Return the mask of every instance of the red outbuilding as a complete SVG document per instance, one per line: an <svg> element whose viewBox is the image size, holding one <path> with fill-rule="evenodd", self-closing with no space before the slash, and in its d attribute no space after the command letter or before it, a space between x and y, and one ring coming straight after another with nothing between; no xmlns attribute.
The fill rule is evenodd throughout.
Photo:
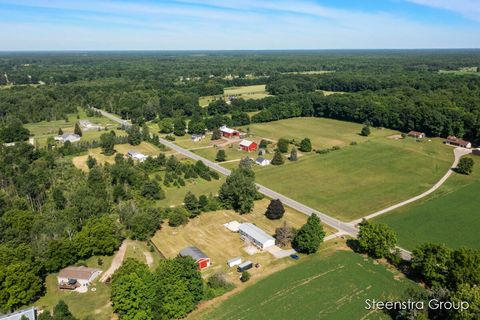
<svg viewBox="0 0 480 320"><path fill-rule="evenodd" d="M195 261L198 265L199 269L201 270L210 266L210 258L204 253L199 249L197 247L191 246L193 247L187 247L181 250L179 254L179 256L184 257L188 256L195 260Z"/></svg>
<svg viewBox="0 0 480 320"><path fill-rule="evenodd" d="M223 137L228 137L239 136L240 132L234 129L223 126L219 128Z"/></svg>
<svg viewBox="0 0 480 320"><path fill-rule="evenodd" d="M240 148L242 151L251 152L256 150L258 146L255 142L247 140L242 140L240 143Z"/></svg>

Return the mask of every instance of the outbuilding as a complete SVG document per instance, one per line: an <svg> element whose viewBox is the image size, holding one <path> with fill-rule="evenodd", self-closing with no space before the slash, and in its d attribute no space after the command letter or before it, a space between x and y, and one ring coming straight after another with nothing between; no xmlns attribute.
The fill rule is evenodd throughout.
<svg viewBox="0 0 480 320"><path fill-rule="evenodd" d="M224 125L225 126L221 126L219 129L221 132L222 136L226 137L230 137L237 136L239 135L239 131L236 130L228 127Z"/></svg>
<svg viewBox="0 0 480 320"><path fill-rule="evenodd" d="M256 144L258 143L248 140L242 140L240 143L240 149L243 151L247 152L251 152L256 150L258 145Z"/></svg>
<svg viewBox="0 0 480 320"><path fill-rule="evenodd" d="M239 227L239 232L242 240L253 244L257 247L263 250L267 248L271 247L275 245L275 239L253 224L251 223L242 223Z"/></svg>
<svg viewBox="0 0 480 320"><path fill-rule="evenodd" d="M65 142L68 141L74 143L72 142L76 142L80 141L81 137L80 136L76 134L72 134L64 133L64 134L56 136L54 138L55 141Z"/></svg>
<svg viewBox="0 0 480 320"><path fill-rule="evenodd" d="M82 266L77 267L71 266L60 270L58 277L58 283L60 286L67 285L74 287L77 283L80 286L87 286L102 272L98 269L94 268L90 268Z"/></svg>
<svg viewBox="0 0 480 320"><path fill-rule="evenodd" d="M421 132L414 131L410 131L408 134L408 136L413 137L419 139L425 138L425 133Z"/></svg>
<svg viewBox="0 0 480 320"><path fill-rule="evenodd" d="M195 142L197 142L205 138L205 135L203 134L192 134L191 136L191 140Z"/></svg>
<svg viewBox="0 0 480 320"><path fill-rule="evenodd" d="M149 157L145 155L136 151L130 150L127 153L128 156L134 160L141 162L145 161L145 160Z"/></svg>
<svg viewBox="0 0 480 320"><path fill-rule="evenodd" d="M240 257L237 257L230 259L227 261L227 265L230 267L236 266L241 264L242 262L242 258Z"/></svg>
<svg viewBox="0 0 480 320"><path fill-rule="evenodd" d="M262 157L258 157L255 162L258 165L262 166L266 166L270 164L270 160L266 159Z"/></svg>
<svg viewBox="0 0 480 320"><path fill-rule="evenodd" d="M204 269L210 266L211 262L210 263L210 258L203 252L198 248L194 246L190 246L192 247L187 247L183 249L180 251L179 256L183 257L187 257L188 256L192 258L197 263L200 270Z"/></svg>
<svg viewBox="0 0 480 320"><path fill-rule="evenodd" d="M465 148L471 148L471 143L462 139L458 138L454 136L448 136L446 140L445 139L445 144L457 146Z"/></svg>
<svg viewBox="0 0 480 320"><path fill-rule="evenodd" d="M33 307L30 308L3 315L0 315L0 320L36 320L37 318L37 308Z"/></svg>

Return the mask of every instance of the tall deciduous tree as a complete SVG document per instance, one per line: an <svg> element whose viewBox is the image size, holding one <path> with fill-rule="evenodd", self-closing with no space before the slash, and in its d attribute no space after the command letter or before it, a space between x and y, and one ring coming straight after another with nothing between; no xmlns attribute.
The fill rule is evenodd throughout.
<svg viewBox="0 0 480 320"><path fill-rule="evenodd" d="M211 140L220 140L222 138L220 130L218 128L214 128L216 129L213 129L212 133Z"/></svg>
<svg viewBox="0 0 480 320"><path fill-rule="evenodd" d="M461 158L456 169L457 172L463 174L467 175L471 174L473 170L474 162L472 158Z"/></svg>
<svg viewBox="0 0 480 320"><path fill-rule="evenodd" d="M394 231L385 224L373 223L367 220L365 220L360 223L358 239L359 248L365 253L369 255L374 258L379 258L390 257L392 252L396 245L397 241L397 237Z"/></svg>
<svg viewBox="0 0 480 320"><path fill-rule="evenodd" d="M198 215L200 213L199 206L199 202L197 198L192 192L188 191L185 196L184 199L184 207L190 212L193 217Z"/></svg>
<svg viewBox="0 0 480 320"><path fill-rule="evenodd" d="M255 184L253 170L246 168L239 168L232 171L232 174L227 178L225 183L220 187L219 198L224 207L233 209L242 214L251 212L257 192L257 188Z"/></svg>
<svg viewBox="0 0 480 320"><path fill-rule="evenodd" d="M281 153L285 153L288 152L289 142L288 140L284 138L280 138L277 143L277 148Z"/></svg>
<svg viewBox="0 0 480 320"><path fill-rule="evenodd" d="M114 148L116 139L115 136L110 133L103 133L100 137L100 145L102 149L102 152L106 155L113 155L115 152Z"/></svg>
<svg viewBox="0 0 480 320"><path fill-rule="evenodd" d="M325 234L323 227L320 220L316 214L311 214L307 221L298 231L292 243L292 245L296 250L300 252L309 254L317 252L320 245L323 241Z"/></svg>
<svg viewBox="0 0 480 320"><path fill-rule="evenodd" d="M81 129L78 123L79 122L75 123L74 132L74 134L76 134L80 136L84 135L83 134Z"/></svg>
<svg viewBox="0 0 480 320"><path fill-rule="evenodd" d="M272 199L269 204L266 211L265 215L270 219L279 219L283 217L285 210L283 205L280 199Z"/></svg>
<svg viewBox="0 0 480 320"><path fill-rule="evenodd" d="M127 130L128 134L128 143L132 145L139 145L142 141L142 134L138 125L134 124Z"/></svg>
<svg viewBox="0 0 480 320"><path fill-rule="evenodd" d="M216 161L221 162L225 161L226 159L226 154L225 150L221 149L219 150L218 151L216 155Z"/></svg>

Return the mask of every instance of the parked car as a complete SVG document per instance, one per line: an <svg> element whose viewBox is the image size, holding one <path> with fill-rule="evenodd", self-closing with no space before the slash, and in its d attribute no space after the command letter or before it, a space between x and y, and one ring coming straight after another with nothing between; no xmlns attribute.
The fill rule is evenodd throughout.
<svg viewBox="0 0 480 320"><path fill-rule="evenodd" d="M301 258L296 254L291 254L290 257L295 260L299 260Z"/></svg>

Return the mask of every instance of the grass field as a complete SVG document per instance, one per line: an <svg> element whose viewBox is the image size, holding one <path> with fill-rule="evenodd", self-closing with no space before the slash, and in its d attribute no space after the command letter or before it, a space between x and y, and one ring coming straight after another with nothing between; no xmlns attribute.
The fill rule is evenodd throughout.
<svg viewBox="0 0 480 320"><path fill-rule="evenodd" d="M284 72L281 74L297 74L308 75L312 75L325 74L334 72L336 71L326 70L313 70L309 71L305 71L289 72Z"/></svg>
<svg viewBox="0 0 480 320"><path fill-rule="evenodd" d="M364 216L421 193L429 188L445 174L454 159L452 149L442 145L440 138L427 142L416 142L411 139L396 140L385 138L378 138L353 146L347 146L339 150L324 154L313 154L302 157L295 163L288 162L284 165L279 167L271 166L260 168L256 167L256 180L260 183L307 205L340 219L348 221Z"/></svg>
<svg viewBox="0 0 480 320"><path fill-rule="evenodd" d="M185 247L190 246L196 246L206 253L211 259L212 266L204 272L211 273L215 271L224 271L230 276L232 281L238 281L235 270L229 270L226 265L226 261L231 258L238 256L260 263L264 266L274 263L280 265L288 265L292 259L285 259L275 260L271 254L266 252L259 253L251 256L243 250L244 243L239 237L238 233L229 232L222 224L235 220L239 222L252 222L269 234L275 234L275 228L281 226L285 220L290 226L298 228L306 222L308 216L286 207L286 213L282 219L271 221L264 216L269 200L265 199L255 203L255 207L253 212L249 214L241 215L230 210L225 210L203 213L198 217L190 221L187 225L175 228L170 227L165 223L151 240L166 258L172 258L178 255L178 252ZM260 268L252 271L258 277L265 272L268 272L267 268ZM324 227L329 234L333 232L332 228Z"/></svg>
<svg viewBox="0 0 480 320"><path fill-rule="evenodd" d="M47 276L46 281L47 290L45 295L33 304L35 306L41 309L52 310L59 300L64 300L75 317L79 319L85 319L87 316L97 320L110 320L113 312L110 303L110 287L104 283L100 283L97 279L89 288L89 292L81 293L58 289L57 282L57 274L52 274ZM104 256L100 257L93 257L87 260L86 264L90 267L98 268L104 271L109 267L113 257L111 256ZM103 262L102 266L98 265L98 258L102 258ZM90 290L95 287L95 291Z"/></svg>
<svg viewBox="0 0 480 320"><path fill-rule="evenodd" d="M197 197L201 195L217 195L221 185L222 185L225 179L222 175L219 180L206 181L206 180L199 178L191 182L187 182L186 186L181 188L171 187L167 188L162 185L162 189L165 191L166 197L165 199L158 201L159 206L164 207L182 205L186 193L189 191L195 194Z"/></svg>
<svg viewBox="0 0 480 320"><path fill-rule="evenodd" d="M254 159L258 156L256 152L247 152L239 150L239 142L236 142L223 147L212 148L208 148L193 150L191 151L199 155L212 161L215 161L217 152L221 149L225 150L226 156L226 161L238 159L239 160L248 156ZM255 139L250 139L253 141L260 142Z"/></svg>
<svg viewBox="0 0 480 320"><path fill-rule="evenodd" d="M131 258L135 259L150 266L151 269L155 269L158 265L161 258L156 250L152 252L150 251L146 243L147 242L142 241L128 240L124 259ZM147 254L152 260L147 262Z"/></svg>
<svg viewBox="0 0 480 320"><path fill-rule="evenodd" d="M480 249L480 236L478 232L480 228L480 215L478 214L480 206L480 167L480 157L473 157L475 161L474 173L470 176L455 174L438 190L426 199L399 209L389 214L379 217L376 221L388 224L397 232L400 245L411 250L417 245L427 242L443 243L451 247L457 248L463 246Z"/></svg>
<svg viewBox="0 0 480 320"><path fill-rule="evenodd" d="M384 266L362 256L349 251L338 251L332 254L316 254L303 259L304 261L270 276L249 287L220 304L202 312L193 314L190 318L203 320L264 319L391 319L380 311L370 311L365 309L365 299L382 299L400 297L407 288L416 287L415 283L404 279Z"/></svg>
<svg viewBox="0 0 480 320"><path fill-rule="evenodd" d="M72 159L73 164L78 168L87 172L88 168L86 162L89 155L95 158L99 164L110 163L114 163L115 155L107 156L103 154L101 148L92 148L94 149L89 149L86 155L77 156ZM115 145L115 149L117 153L126 154L129 150L133 150L144 154L148 156L157 156L161 152L159 148L147 142L143 142L139 145L135 146L128 144L121 144Z"/></svg>
<svg viewBox="0 0 480 320"><path fill-rule="evenodd" d="M252 86L247 86L231 87L225 88L223 95L204 96L199 98L199 105L202 107L208 106L209 103L217 99L222 99L226 100L230 96L236 96L237 98L250 99L261 99L269 96L268 92L265 89L265 85L250 85Z"/></svg>
<svg viewBox="0 0 480 320"><path fill-rule="evenodd" d="M341 121L323 118L317 118L310 117L306 118L295 118L271 122L267 123L251 124L243 128L244 132L249 126L251 136L255 139L267 138L273 140L277 140L281 138L294 139L299 142L306 137L311 139L313 147L317 149L347 145L354 141L358 143L381 137L385 137L394 134L394 131L385 129L372 129L372 133L369 137L365 137L358 135L364 125L356 123Z"/></svg>

